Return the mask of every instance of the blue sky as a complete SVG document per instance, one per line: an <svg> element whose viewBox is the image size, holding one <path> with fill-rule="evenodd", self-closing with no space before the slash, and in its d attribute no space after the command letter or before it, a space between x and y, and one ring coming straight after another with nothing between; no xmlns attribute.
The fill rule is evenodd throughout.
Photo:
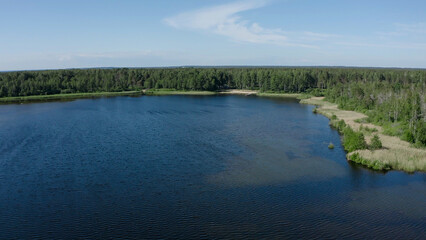
<svg viewBox="0 0 426 240"><path fill-rule="evenodd" d="M184 0L180 1L162 0L151 1L125 0L76 0L70 1L48 0L0 0L0 70L48 69L86 67L141 67L195 65L262 65L307 66L350 66L426 68L426 0L401 1L357 0L249 0L244 1L204 0Z"/></svg>

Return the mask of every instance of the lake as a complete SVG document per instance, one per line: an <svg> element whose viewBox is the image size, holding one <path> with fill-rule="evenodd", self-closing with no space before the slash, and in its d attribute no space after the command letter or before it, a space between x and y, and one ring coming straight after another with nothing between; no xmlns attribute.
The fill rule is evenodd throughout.
<svg viewBox="0 0 426 240"><path fill-rule="evenodd" d="M292 99L268 98L237 96L144 96L89 99L64 102L0 105L0 239L67 238L274 238L308 239L315 238L389 238L420 239L426 237L426 173L407 174L402 172L375 172L347 162L338 132L329 127L327 118L312 113L313 106L303 105ZM330 142L336 146L333 150L327 148Z"/></svg>

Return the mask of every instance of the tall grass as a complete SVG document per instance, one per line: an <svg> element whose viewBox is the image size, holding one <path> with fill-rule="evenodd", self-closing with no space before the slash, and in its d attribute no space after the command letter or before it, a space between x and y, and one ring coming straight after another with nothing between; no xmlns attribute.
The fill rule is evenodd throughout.
<svg viewBox="0 0 426 240"><path fill-rule="evenodd" d="M375 170L391 170L391 166L389 164L381 162L381 161L369 159L364 159L366 158L361 157L359 153L353 153L355 154L348 155L348 160L350 160L354 162L365 166L369 168L371 168Z"/></svg>
<svg viewBox="0 0 426 240"><path fill-rule="evenodd" d="M426 148L417 148L408 142L402 140L396 137L383 134L398 135L400 130L398 124L387 126L380 126L370 123L366 120L366 115L357 112L338 109L337 105L325 101L321 98L314 98L303 100L300 103L311 104L318 106L317 112L324 115L330 119L330 125L339 131L342 135L344 146L347 152L347 159L354 162L364 165L366 167L377 170L401 170L407 172L421 171L426 172ZM367 144L362 143L361 138L361 132L364 136L364 139ZM345 133L351 135L349 138L345 136ZM346 130L349 126L352 130ZM355 130L359 130L358 134ZM357 148L363 149L353 150Z"/></svg>

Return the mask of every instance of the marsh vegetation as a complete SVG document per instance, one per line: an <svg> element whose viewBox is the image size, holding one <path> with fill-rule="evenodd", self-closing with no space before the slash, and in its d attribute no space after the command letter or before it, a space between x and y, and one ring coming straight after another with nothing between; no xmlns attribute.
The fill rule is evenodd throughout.
<svg viewBox="0 0 426 240"><path fill-rule="evenodd" d="M301 100L301 103L312 104L317 106L317 112L327 116L330 120L330 125L342 134L342 143L347 153L347 159L375 170L402 170L408 172L421 171L426 172L426 150L404 141L393 136L384 135L384 129L380 126L365 122L366 115L358 112L339 109L337 105L326 101L321 97L311 97L313 98Z"/></svg>

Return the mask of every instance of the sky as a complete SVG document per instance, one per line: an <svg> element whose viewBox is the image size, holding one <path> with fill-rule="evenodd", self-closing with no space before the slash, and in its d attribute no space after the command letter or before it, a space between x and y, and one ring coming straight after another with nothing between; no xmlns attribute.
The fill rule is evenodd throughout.
<svg viewBox="0 0 426 240"><path fill-rule="evenodd" d="M337 66L426 68L426 1L422 0L287 0L181 0L72 0L0 0L0 71L70 68L113 67L215 66Z"/></svg>

